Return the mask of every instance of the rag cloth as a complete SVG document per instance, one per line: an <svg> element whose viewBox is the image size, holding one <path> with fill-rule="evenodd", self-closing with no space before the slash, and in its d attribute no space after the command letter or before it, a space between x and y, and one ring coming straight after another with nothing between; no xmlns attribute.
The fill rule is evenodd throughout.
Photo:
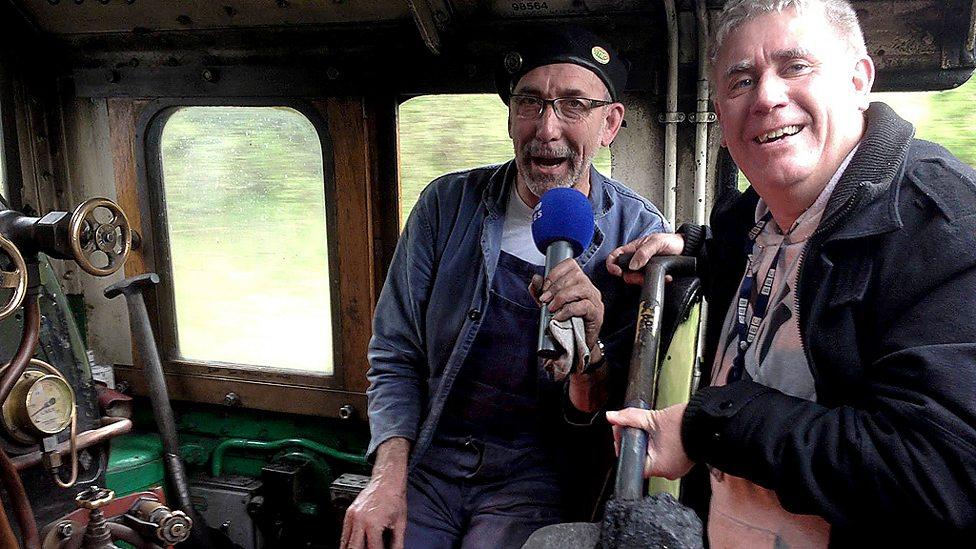
<svg viewBox="0 0 976 549"><path fill-rule="evenodd" d="M562 381L572 371L584 371L590 360L590 350L586 343L584 323L581 317L572 317L567 320L559 321L552 319L549 324L549 332L553 339L562 350L562 354L558 358L545 361L545 367L553 376L556 381Z"/></svg>

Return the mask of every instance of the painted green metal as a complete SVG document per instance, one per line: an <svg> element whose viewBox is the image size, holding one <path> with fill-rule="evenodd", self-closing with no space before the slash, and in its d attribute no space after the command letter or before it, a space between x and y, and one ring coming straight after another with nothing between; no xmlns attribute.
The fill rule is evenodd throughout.
<svg viewBox="0 0 976 549"><path fill-rule="evenodd" d="M654 409L662 409L672 405L689 401L691 391L691 384L694 373L698 339L701 304L693 306L687 319L677 328L665 355L658 383L658 390ZM669 480L661 478L650 478L648 482L649 494L668 492L678 499L680 490L680 480Z"/></svg>
<svg viewBox="0 0 976 549"><path fill-rule="evenodd" d="M297 438L284 439L270 442L239 438L223 440L213 451L211 457L211 475L215 477L221 475L223 468L223 461L224 455L228 450L233 449L260 451L277 451L290 447L298 447L322 454L331 458L359 465L366 465L367 463L364 456L339 451L330 447L307 439Z"/></svg>
<svg viewBox="0 0 976 549"><path fill-rule="evenodd" d="M58 278L46 256L41 255L41 261L39 262L41 283L45 287L47 295L56 302L61 311L71 312L73 320L75 317L69 299L61 290ZM68 321L66 325L68 331L67 335L72 354L79 365L85 370L86 378L91 376L88 370L88 359L85 353L86 347L79 323Z"/></svg>
<svg viewBox="0 0 976 549"><path fill-rule="evenodd" d="M85 298L84 294L66 294L66 300L70 307L69 309L74 319L81 337L83 341L88 341L88 335L87 314Z"/></svg>
<svg viewBox="0 0 976 549"><path fill-rule="evenodd" d="M269 441L294 438L307 439L324 445L341 452L360 454L365 451L369 438L369 432L365 422L339 420L263 412L243 409L233 409L184 404L175 406L179 434L191 434L220 439L235 438ZM152 425L152 419L150 415L148 425Z"/></svg>
<svg viewBox="0 0 976 549"><path fill-rule="evenodd" d="M264 466L271 462L298 460L309 462L314 472L313 481L317 493L325 493L333 479L344 472L367 473L369 468L362 456L368 440L368 431L364 424L246 410L209 407L200 404L174 403L180 439L180 453L190 473L210 471L209 465L213 455L219 474L260 478ZM110 486L120 495L140 489L143 484L163 484L162 448L157 435L152 433L155 425L150 408L136 404L134 419L137 430L147 434L129 435L113 440L109 469ZM124 472L141 462L150 463L155 467L151 478L129 479ZM247 451L227 451L235 445L229 444L215 451L228 440L248 440ZM294 439L303 440L297 444L287 444ZM281 443L273 453L275 443Z"/></svg>
<svg viewBox="0 0 976 549"><path fill-rule="evenodd" d="M163 485L164 471L162 456L162 444L158 435L151 433L147 434L129 434L112 440L112 446L106 478L106 486L115 491L118 497L145 490L151 487Z"/></svg>

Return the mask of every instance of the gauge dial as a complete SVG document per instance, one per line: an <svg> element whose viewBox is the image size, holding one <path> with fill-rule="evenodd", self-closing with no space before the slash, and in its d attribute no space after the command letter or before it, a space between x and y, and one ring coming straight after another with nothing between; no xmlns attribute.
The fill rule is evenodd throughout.
<svg viewBox="0 0 976 549"><path fill-rule="evenodd" d="M1 418L5 430L16 440L25 444L35 444L42 438L60 433L70 426L75 403L73 391L69 384L60 376L35 369L41 367L32 361L31 368L22 375L3 404Z"/></svg>
<svg viewBox="0 0 976 549"><path fill-rule="evenodd" d="M74 404L74 398L71 388L59 377L52 375L45 375L32 383L26 395L26 406L27 418L32 427L38 431L47 435L57 434L66 429L70 424L71 414Z"/></svg>

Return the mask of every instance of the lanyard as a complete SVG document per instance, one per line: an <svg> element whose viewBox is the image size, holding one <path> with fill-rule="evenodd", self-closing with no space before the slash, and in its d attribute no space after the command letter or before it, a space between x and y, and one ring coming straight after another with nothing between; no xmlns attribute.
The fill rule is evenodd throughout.
<svg viewBox="0 0 976 549"><path fill-rule="evenodd" d="M753 313L747 324L746 317L755 280L752 270L756 239L771 218L771 212L767 212L756 224L749 233L748 258L745 276L741 285L736 304L736 324L735 329L738 337L737 352L727 376L727 383L738 381L742 376L745 366L745 353L754 341L759 328L766 315L773 284L784 246L780 246L765 276L752 309Z"/></svg>

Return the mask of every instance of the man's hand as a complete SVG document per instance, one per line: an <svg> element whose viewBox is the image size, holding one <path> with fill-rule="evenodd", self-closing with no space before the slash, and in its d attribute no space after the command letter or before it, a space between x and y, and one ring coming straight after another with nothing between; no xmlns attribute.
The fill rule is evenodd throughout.
<svg viewBox="0 0 976 549"><path fill-rule="evenodd" d="M574 259L567 259L556 265L545 279L538 275L534 275L529 289L532 296L553 313L553 318L559 321L567 320L572 317L581 317L584 322L586 343L591 350L595 347L603 323L604 309L601 293L594 285Z"/></svg>
<svg viewBox="0 0 976 549"><path fill-rule="evenodd" d="M368 484L346 511L340 545L340 549L384 549L388 547L395 549L403 549L407 517L406 490L406 469L410 446L410 442L403 438L392 438L380 445L371 478ZM386 546L384 538L388 538L391 542Z"/></svg>
<svg viewBox="0 0 976 549"><path fill-rule="evenodd" d="M643 285L643 268L651 257L658 255L680 255L684 246L684 238L681 234L661 233L654 233L637 239L613 250L606 259L606 265L609 273L616 276L622 276L627 283L639 285ZM626 254L634 254L628 265L629 271L625 271L616 264L617 258Z"/></svg>
<svg viewBox="0 0 976 549"><path fill-rule="evenodd" d="M567 259L556 265L545 279L537 274L533 277L529 290L533 297L552 312L554 319L561 321L574 317L579 317L583 319L586 344L591 351L590 362L598 362L602 357L601 352L596 343L603 323L604 309L601 292L596 288L574 259ZM605 403L607 396L606 371L585 374L575 371L569 378L569 398L575 408L588 413L596 412Z"/></svg>
<svg viewBox="0 0 976 549"><path fill-rule="evenodd" d="M613 427L616 452L619 456L622 432L624 427L635 427L648 432L648 445L643 477L662 477L672 480L682 477L690 470L694 463L689 460L684 450L681 435L682 418L687 405L683 403L660 410L649 411L636 408L629 408L619 411L607 411L606 418Z"/></svg>

